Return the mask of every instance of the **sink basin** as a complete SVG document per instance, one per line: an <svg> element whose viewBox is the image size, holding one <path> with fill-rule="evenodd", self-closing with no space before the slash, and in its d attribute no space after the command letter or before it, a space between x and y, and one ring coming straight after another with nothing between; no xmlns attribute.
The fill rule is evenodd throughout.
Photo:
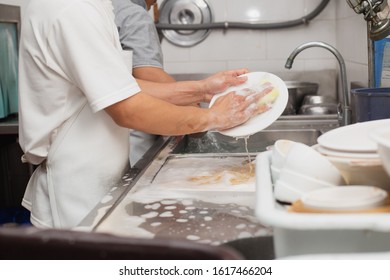
<svg viewBox="0 0 390 280"><path fill-rule="evenodd" d="M217 132L212 132L189 135L186 136L173 148L172 153L180 154L193 153L243 153L247 152L252 153L256 153L264 151L278 139L285 139L300 142L309 145L313 145L317 143L317 138L324 133L339 126L338 118L337 114L327 114L323 115L283 115L268 128L251 136L247 140L247 145L245 145L245 139L237 139L223 135ZM211 75L206 73L189 73L187 74L173 74L174 78L179 81L186 80L198 80L203 79ZM332 91L332 87L327 84L326 88ZM322 73L320 77L329 76Z"/></svg>
<svg viewBox="0 0 390 280"><path fill-rule="evenodd" d="M295 130L278 129L274 130L265 130L257 133L251 136L246 140L243 138L237 139L220 134L216 132L209 132L200 136L186 136L174 149L172 153L180 154L203 153L243 153L247 152L252 153L258 153L266 150L268 146L273 145L276 140L281 139L286 139L304 143L308 145L312 145L316 144L316 139L321 135L321 131L316 129L303 129ZM247 141L247 146L245 145L245 141Z"/></svg>
<svg viewBox="0 0 390 280"><path fill-rule="evenodd" d="M297 115L290 117L282 117L266 129L257 133L252 135L247 139L242 138L238 139L223 135L217 132L209 132L201 134L188 135L174 147L172 153L176 154L197 153L243 153L247 152L252 153L258 153L266 150L268 146L273 145L276 140L281 139L285 139L300 142L309 145L313 145L317 143L317 138L325 132L334 128L338 127L337 116L323 118L325 117L316 118L309 116L298 117Z"/></svg>

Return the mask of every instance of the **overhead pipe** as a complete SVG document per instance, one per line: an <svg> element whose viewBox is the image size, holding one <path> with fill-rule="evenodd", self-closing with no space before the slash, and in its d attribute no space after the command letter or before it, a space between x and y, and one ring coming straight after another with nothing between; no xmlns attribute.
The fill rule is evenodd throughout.
<svg viewBox="0 0 390 280"><path fill-rule="evenodd" d="M257 23L235 22L219 22L196 24L181 24L159 23L156 24L156 28L160 30L192 30L215 29L251 29L258 30L279 29L288 28L308 23L322 12L329 2L331 0L322 0L318 6L310 13L298 19L283 22L269 23Z"/></svg>

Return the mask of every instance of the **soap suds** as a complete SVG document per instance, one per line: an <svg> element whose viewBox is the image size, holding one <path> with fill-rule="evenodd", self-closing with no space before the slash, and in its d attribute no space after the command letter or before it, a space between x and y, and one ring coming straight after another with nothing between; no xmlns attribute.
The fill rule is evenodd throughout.
<svg viewBox="0 0 390 280"><path fill-rule="evenodd" d="M174 216L171 211L167 211L162 213L158 216L163 217L173 217Z"/></svg>
<svg viewBox="0 0 390 280"><path fill-rule="evenodd" d="M200 237L198 236L193 235L189 235L186 237L188 240L192 240L195 241L200 239Z"/></svg>
<svg viewBox="0 0 390 280"><path fill-rule="evenodd" d="M156 217L158 216L158 212L151 212L144 214L139 217L145 218L147 219Z"/></svg>
<svg viewBox="0 0 390 280"><path fill-rule="evenodd" d="M236 226L236 229L242 229L246 228L247 225L245 224L240 224Z"/></svg>

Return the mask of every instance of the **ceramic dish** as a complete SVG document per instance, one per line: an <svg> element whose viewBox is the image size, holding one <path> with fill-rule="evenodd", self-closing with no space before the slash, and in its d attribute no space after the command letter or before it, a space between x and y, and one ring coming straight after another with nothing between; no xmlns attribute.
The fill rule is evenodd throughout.
<svg viewBox="0 0 390 280"><path fill-rule="evenodd" d="M318 145L313 146L313 148L323 155L336 157L349 158L368 159L379 159L379 154L377 153L368 153L350 152L346 152L328 149L322 146L317 144Z"/></svg>
<svg viewBox="0 0 390 280"><path fill-rule="evenodd" d="M341 185L346 184L340 172L332 163L326 156L324 156L311 147L307 145L302 143L296 142L289 150L286 156L283 167L280 173L280 179L282 178L285 171L290 171L302 176L308 177L317 181L325 182L331 185Z"/></svg>
<svg viewBox="0 0 390 280"><path fill-rule="evenodd" d="M232 91L237 91L242 90L246 88L259 88L263 83L269 82L279 91L279 95L272 107L272 108L265 112L257 115L250 119L245 123L239 126L226 130L222 131L218 131L219 133L236 138L249 136L253 134L262 130L272 124L283 112L287 104L288 98L288 90L284 82L280 78L273 74L265 72L254 72L243 75L248 77L248 81L239 86L231 87L227 90L220 94L214 96L210 103L210 108L218 98Z"/></svg>
<svg viewBox="0 0 390 280"><path fill-rule="evenodd" d="M376 159L364 158L345 158L341 157L325 156L340 172L345 180L347 185L370 185L382 188L390 192L390 178L383 166L382 162L380 158Z"/></svg>
<svg viewBox="0 0 390 280"><path fill-rule="evenodd" d="M318 137L317 142L322 146L329 149L341 151L345 152L349 152L372 153L377 151L377 145L375 141L371 139L369 135L371 131L382 126L385 126L390 124L389 120L374 120L376 121L371 121L359 123L354 124L337 128L325 133Z"/></svg>
<svg viewBox="0 0 390 280"><path fill-rule="evenodd" d="M272 148L272 163L271 167L278 168L276 169L280 170L283 168L286 157L289 151L297 142L285 139L278 139L280 140L276 140Z"/></svg>
<svg viewBox="0 0 390 280"><path fill-rule="evenodd" d="M371 133L371 138L375 141L377 142L379 155L383 163L383 165L389 176L390 176L390 131L389 126L385 126L375 130ZM390 180L389 183L390 185Z"/></svg>
<svg viewBox="0 0 390 280"><path fill-rule="evenodd" d="M321 210L331 210L335 211L350 210L364 210L377 207L384 205L388 196L388 193L382 189L371 186L339 186L341 187L319 189L305 194L300 199L305 207Z"/></svg>

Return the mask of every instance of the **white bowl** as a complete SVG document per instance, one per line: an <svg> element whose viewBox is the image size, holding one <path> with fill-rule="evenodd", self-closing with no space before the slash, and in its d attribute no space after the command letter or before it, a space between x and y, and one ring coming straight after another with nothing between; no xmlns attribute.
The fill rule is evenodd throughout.
<svg viewBox="0 0 390 280"><path fill-rule="evenodd" d="M281 139L280 139L276 141L275 142L272 149L271 166L272 166L280 170L281 169L283 168L286 157L288 153L292 146L296 144L297 142L289 140Z"/></svg>
<svg viewBox="0 0 390 280"><path fill-rule="evenodd" d="M283 170L286 169L295 172L299 174L303 174L314 179L334 185L344 185L345 182L339 170L324 156L311 147L301 143L296 142L289 150L285 160Z"/></svg>
<svg viewBox="0 0 390 280"><path fill-rule="evenodd" d="M387 192L380 188L369 186L358 186L342 186L335 188L326 188L320 189L304 194L301 198L303 205L308 208L323 210L339 211L352 210L364 210L377 207L384 205L388 196Z"/></svg>
<svg viewBox="0 0 390 280"><path fill-rule="evenodd" d="M378 146L378 152L382 160L382 163L384 168L387 172L387 173L390 177L390 129L387 125L387 127L380 128L373 131L370 136L374 139ZM390 182L388 182L389 184L390 186Z"/></svg>
<svg viewBox="0 0 390 280"><path fill-rule="evenodd" d="M274 185L274 196L275 200L285 203L292 203L295 201L299 200L304 194L305 193L300 190L295 188L294 187L287 184L282 181L278 180Z"/></svg>
<svg viewBox="0 0 390 280"><path fill-rule="evenodd" d="M271 175L273 183L274 183L280 178L280 174L281 170L276 167L275 167L271 165L270 167L271 171Z"/></svg>
<svg viewBox="0 0 390 280"><path fill-rule="evenodd" d="M363 158L360 159L356 158L348 158L329 156L325 156L341 173L347 185L367 185L379 187L384 189L390 191L390 178L383 167L381 159L377 159Z"/></svg>
<svg viewBox="0 0 390 280"><path fill-rule="evenodd" d="M311 177L306 176L287 169L282 169L279 178L274 185L275 185L275 199L284 202L288 203L292 203L297 200L300 199L303 194L316 190L324 188L335 187L335 185L328 182L317 180Z"/></svg>

